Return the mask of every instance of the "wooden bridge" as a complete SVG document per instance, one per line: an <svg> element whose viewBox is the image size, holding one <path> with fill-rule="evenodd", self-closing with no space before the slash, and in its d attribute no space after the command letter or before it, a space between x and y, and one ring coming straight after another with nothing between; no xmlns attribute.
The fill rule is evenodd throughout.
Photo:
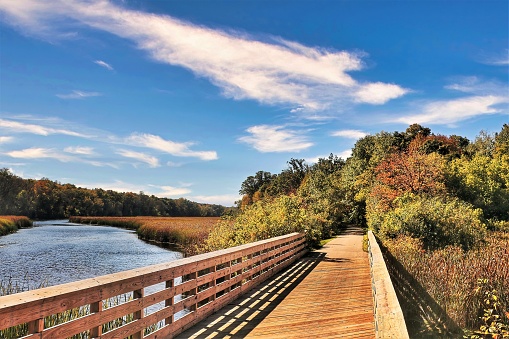
<svg viewBox="0 0 509 339"><path fill-rule="evenodd" d="M295 233L250 244L182 259L167 263L57 286L0 297L0 330L22 325L26 330L23 338L67 338L79 334L87 338L295 338L402 338L409 337L387 273L377 278L379 262L383 260L373 236L370 240L370 258L362 249L362 230L351 228L327 244L323 249L306 254L304 235ZM48 326L48 319L70 310L83 310L81 317L53 326ZM128 296L123 303L118 296ZM118 301L111 306L112 298Z"/></svg>

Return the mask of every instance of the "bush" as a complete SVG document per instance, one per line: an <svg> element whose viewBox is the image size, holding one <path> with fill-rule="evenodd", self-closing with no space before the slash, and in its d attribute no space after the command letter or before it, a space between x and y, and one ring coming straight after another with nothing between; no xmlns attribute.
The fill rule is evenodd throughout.
<svg viewBox="0 0 509 339"><path fill-rule="evenodd" d="M237 216L234 220L222 220L211 232L202 251L212 251L270 238L295 232L301 232L306 234L307 240L309 246L317 246L322 236L322 229L323 225L326 221L306 208L304 201L301 197L294 195L289 196L281 196L272 200L268 200L258 201L246 207L241 214Z"/></svg>
<svg viewBox="0 0 509 339"><path fill-rule="evenodd" d="M368 225L382 237L394 238L398 235L407 235L422 240L425 248L431 249L442 248L449 245L457 245L465 249L473 247L483 239L486 233L486 226L482 219L482 210L474 209L471 205L456 198L446 197L428 197L408 194L394 200L394 208L386 212L368 213Z"/></svg>

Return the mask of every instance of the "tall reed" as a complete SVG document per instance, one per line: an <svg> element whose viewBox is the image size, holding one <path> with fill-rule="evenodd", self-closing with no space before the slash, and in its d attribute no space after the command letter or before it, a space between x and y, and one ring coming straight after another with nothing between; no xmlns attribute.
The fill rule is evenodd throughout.
<svg viewBox="0 0 509 339"><path fill-rule="evenodd" d="M475 293L480 279L487 279L492 289L497 291L497 295L502 309L509 312L509 233L503 232L492 232L486 239L485 244L478 248L466 251L457 246L449 246L445 248L433 251L424 249L420 240L403 236L383 242L390 252L425 289L429 294L446 312L449 317L458 325L464 328L478 329L480 325L480 317L482 316L484 307L482 299Z"/></svg>
<svg viewBox="0 0 509 339"><path fill-rule="evenodd" d="M32 222L29 218L22 216L18 216L6 215L4 216L0 216L0 236L16 232L19 228L30 227L32 226Z"/></svg>
<svg viewBox="0 0 509 339"><path fill-rule="evenodd" d="M220 219L217 217L72 217L68 220L77 223L103 225L107 225L136 230L139 237L143 240L175 245L188 256L196 254L204 243L210 232Z"/></svg>

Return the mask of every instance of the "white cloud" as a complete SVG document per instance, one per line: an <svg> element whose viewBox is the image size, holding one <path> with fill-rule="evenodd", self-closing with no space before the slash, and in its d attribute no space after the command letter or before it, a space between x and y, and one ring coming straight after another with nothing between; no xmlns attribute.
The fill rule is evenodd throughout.
<svg viewBox="0 0 509 339"><path fill-rule="evenodd" d="M134 133L125 138L118 137L107 131L93 130L84 126L77 126L67 129L55 128L51 126L64 126L71 125L67 122L56 119L47 118L45 119L40 119L46 125L15 121L12 119L0 119L0 129L12 133L28 133L45 136L56 134L60 134L78 137L103 143L119 144L119 145L143 147L158 150L175 156L184 157L194 157L203 160L214 160L218 159L216 151L195 151L190 148L196 143L190 142L179 143L164 139L157 135ZM64 149L64 152L81 155L93 155L93 149L88 147L70 146ZM140 157L145 162L154 165L156 161L152 158ZM87 131L92 133L87 135L73 131L78 129ZM182 164L170 163L167 166L179 166ZM37 118L29 117L25 120L38 120ZM106 139L104 135L110 136Z"/></svg>
<svg viewBox="0 0 509 339"><path fill-rule="evenodd" d="M154 149L176 156L185 157L196 157L202 160L214 160L218 159L216 151L196 151L190 150L190 147L195 144L191 142L179 143L164 139L159 136L150 134L133 134L123 141L129 145Z"/></svg>
<svg viewBox="0 0 509 339"><path fill-rule="evenodd" d="M466 93L485 96L486 95L507 96L509 93L509 84L493 80L489 81L484 80L476 76L466 76L461 77L456 77L452 83L444 87L450 90Z"/></svg>
<svg viewBox="0 0 509 339"><path fill-rule="evenodd" d="M14 158L33 159L51 158L63 162L68 162L72 160L72 157L60 153L54 149L43 148L39 148L33 147L35 148L30 148L16 151L12 151L5 153L9 156Z"/></svg>
<svg viewBox="0 0 509 339"><path fill-rule="evenodd" d="M12 120L0 119L0 129L6 130L12 133L28 133L46 136L52 134L60 134L79 137L86 137L85 135L71 130L53 128L40 125L19 122Z"/></svg>
<svg viewBox="0 0 509 339"><path fill-rule="evenodd" d="M306 111L326 110L333 107L335 111L346 102L381 104L405 94L409 91L397 85L378 82L360 84L348 74L363 69L362 53L329 50L324 48L312 48L276 37L265 37L264 42L247 34L204 27L163 15L158 15L127 9L106 1L91 2L60 0L44 2L33 0L18 0L14 3L0 3L0 8L12 25L39 36L55 38L55 32L65 28L69 20L73 23L78 22L86 26L105 31L135 42L139 48L147 52L154 60L188 69L197 75L208 79L222 90L224 95L236 99L253 99L266 104L288 104ZM64 95L64 98L83 98L83 93L75 92Z"/></svg>
<svg viewBox="0 0 509 339"><path fill-rule="evenodd" d="M346 160L347 158L351 157L352 153L352 149L347 149L349 150L345 150L339 153L337 156L341 158Z"/></svg>
<svg viewBox="0 0 509 339"><path fill-rule="evenodd" d="M202 195L191 196L187 199L201 203L216 204L225 206L230 207L228 206L233 206L236 200L237 201L241 199L241 198L242 197L237 194L227 194L223 195L208 195L210 196Z"/></svg>
<svg viewBox="0 0 509 339"><path fill-rule="evenodd" d="M366 103L379 105L384 104L388 101L402 96L408 93L410 91L395 84L388 84L380 82L370 83L363 85L359 86L359 88L354 94L355 100L360 103Z"/></svg>
<svg viewBox="0 0 509 339"><path fill-rule="evenodd" d="M71 146L64 148L64 151L68 153L80 155L94 155L95 153L93 148L92 147L74 146Z"/></svg>
<svg viewBox="0 0 509 339"><path fill-rule="evenodd" d="M417 123L420 124L451 124L481 115L495 114L505 112L498 105L509 103L509 98L500 96L486 95L488 96L473 96L456 99L436 101L425 104L421 113L400 117L395 121L410 124Z"/></svg>
<svg viewBox="0 0 509 339"><path fill-rule="evenodd" d="M94 63L98 65L111 71L113 70L113 67L109 64L101 60L95 60Z"/></svg>
<svg viewBox="0 0 509 339"><path fill-rule="evenodd" d="M481 63L482 63L495 66L505 66L509 65L509 49L507 49L498 55L496 55L486 56L482 58Z"/></svg>
<svg viewBox="0 0 509 339"><path fill-rule="evenodd" d="M124 157L135 159L142 162L147 163L151 168L160 167L158 158L155 157L144 153L127 150L120 150L116 153Z"/></svg>
<svg viewBox="0 0 509 339"><path fill-rule="evenodd" d="M298 131L287 129L283 126L258 125L250 127L246 131L252 135L241 137L237 140L248 144L260 152L297 152L307 149L313 145L313 143L309 142L306 136L300 135Z"/></svg>
<svg viewBox="0 0 509 339"><path fill-rule="evenodd" d="M0 144L5 143L11 142L13 139L12 137L8 136L0 136Z"/></svg>
<svg viewBox="0 0 509 339"><path fill-rule="evenodd" d="M165 164L169 167L180 167L184 164L182 163L178 163L170 161L169 161Z"/></svg>
<svg viewBox="0 0 509 339"><path fill-rule="evenodd" d="M117 168L115 164L108 163L104 163L99 161L84 159L80 157L72 156L68 154L65 154L53 148L32 147L27 149L10 151L5 153L7 155L14 158L29 159L53 159L57 160L61 162L72 162L83 163L91 165L97 167L103 167L107 166Z"/></svg>
<svg viewBox="0 0 509 339"><path fill-rule="evenodd" d="M364 137L368 134L359 130L340 130L331 133L331 136L341 137L353 139L359 139Z"/></svg>
<svg viewBox="0 0 509 339"><path fill-rule="evenodd" d="M96 92L89 92L74 90L70 93L66 94L56 94L56 96L62 99L83 99L89 97L93 97L100 96L103 94Z"/></svg>
<svg viewBox="0 0 509 339"><path fill-rule="evenodd" d="M141 191L147 193L146 190L147 186L128 183L124 182L120 180L115 180L114 182L98 183L81 184L77 184L77 186L82 187L87 187L92 189L96 188L100 188L106 190L110 190L118 192L131 192L138 193Z"/></svg>
<svg viewBox="0 0 509 339"><path fill-rule="evenodd" d="M155 194L160 197L183 197L183 196L192 192L191 190L185 187L162 186L161 186L160 187L161 191Z"/></svg>

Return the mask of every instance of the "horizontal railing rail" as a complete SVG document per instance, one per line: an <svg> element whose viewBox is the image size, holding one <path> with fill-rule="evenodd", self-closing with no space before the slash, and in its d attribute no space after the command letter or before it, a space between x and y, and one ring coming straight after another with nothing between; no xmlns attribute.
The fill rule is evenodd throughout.
<svg viewBox="0 0 509 339"><path fill-rule="evenodd" d="M292 263L306 252L305 235L297 233L177 260L170 262L84 280L0 297L0 330L7 330L17 326L26 326L28 333L24 338L67 338L77 335L87 338L159 338L171 338L221 308L240 295ZM52 326L46 325L48 317L58 318L60 314L76 309L85 310L83 315L75 319ZM124 296L125 300L112 306L107 301ZM116 327L107 324L117 323Z"/></svg>
<svg viewBox="0 0 509 339"><path fill-rule="evenodd" d="M409 337L404 317L383 256L376 238L372 232L368 230L368 248L371 270L372 286L374 305L375 324L376 338L389 338L408 339Z"/></svg>

